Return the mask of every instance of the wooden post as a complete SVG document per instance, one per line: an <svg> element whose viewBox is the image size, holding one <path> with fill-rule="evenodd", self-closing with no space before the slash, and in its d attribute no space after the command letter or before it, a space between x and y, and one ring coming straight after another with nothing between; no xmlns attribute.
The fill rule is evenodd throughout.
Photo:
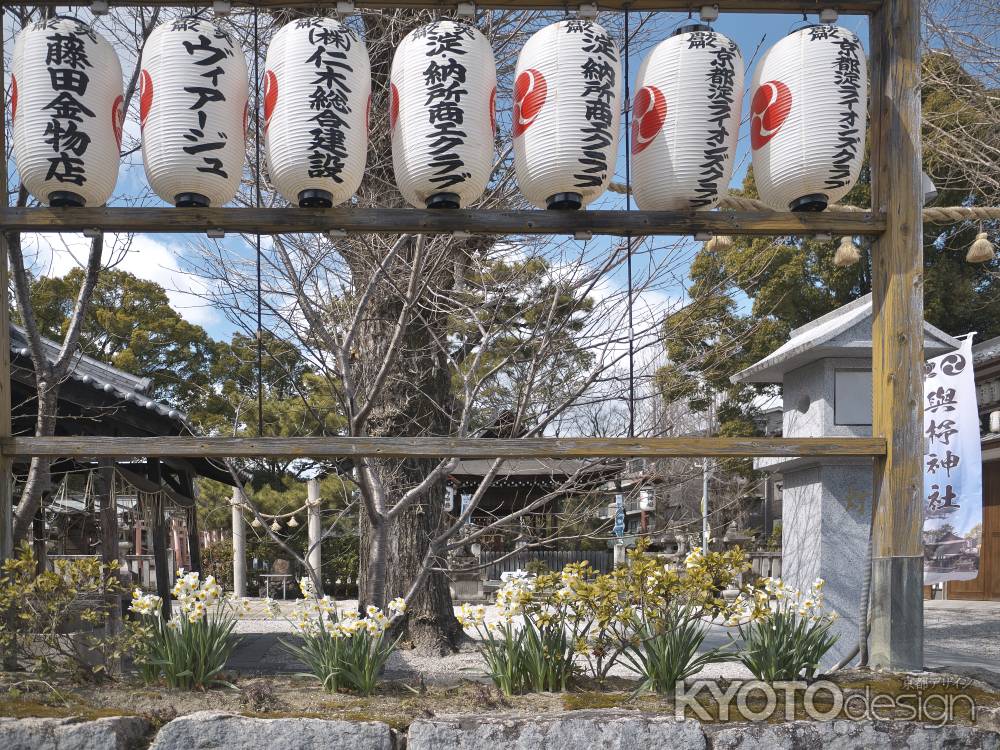
<svg viewBox="0 0 1000 750"><path fill-rule="evenodd" d="M116 573L120 570L120 558L117 501L114 479L114 465L110 459L100 459L97 485L98 489L101 535L101 557L104 564L113 567ZM108 594L108 620L106 624L106 631L110 636L120 631L122 614L119 593Z"/></svg>
<svg viewBox="0 0 1000 750"><path fill-rule="evenodd" d="M920 54L920 3L916 0L885 0L871 20L872 86L871 138L872 206L886 213L887 229L873 246L873 435L887 439L886 455L875 459L873 550L873 613L870 656L871 666L909 671L923 668L923 551L922 544L923 496L923 323Z"/></svg>
<svg viewBox="0 0 1000 750"><path fill-rule="evenodd" d="M162 612L165 619L169 619L171 611L170 586L170 573L168 569L167 550L167 533L165 517L165 500L162 494L158 494L154 503L152 518L151 533L157 590L157 594L162 598L163 602ZM157 485L161 485L161 469L159 459L151 457L147 459L147 475L149 480Z"/></svg>
<svg viewBox="0 0 1000 750"><path fill-rule="evenodd" d="M308 545L306 558L307 566L319 596L323 596L322 577L322 566L321 543L322 532L320 487L319 479L309 479L307 485L307 507Z"/></svg>
<svg viewBox="0 0 1000 750"><path fill-rule="evenodd" d="M233 582L234 594L238 597L245 597L247 593L246 550L246 534L242 510L241 495L239 488L234 487L231 498L233 561Z"/></svg>
<svg viewBox="0 0 1000 750"><path fill-rule="evenodd" d="M184 492L195 503L188 513L187 530L187 536L190 571L202 572L200 552L200 539L198 527L197 511L198 489L191 472L185 471L180 474L179 479Z"/></svg>

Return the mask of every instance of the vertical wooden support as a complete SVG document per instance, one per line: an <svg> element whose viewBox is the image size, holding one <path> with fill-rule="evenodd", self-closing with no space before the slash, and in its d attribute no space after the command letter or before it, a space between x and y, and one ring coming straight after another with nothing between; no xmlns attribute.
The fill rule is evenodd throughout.
<svg viewBox="0 0 1000 750"><path fill-rule="evenodd" d="M170 572L168 568L167 551L167 533L165 515L165 498L161 495L156 495L152 516L151 533L155 570L157 593L163 600L163 605L162 609L164 618L169 620L171 608L170 588ZM162 484L160 460L151 456L147 461L147 475L149 480L158 486Z"/></svg>
<svg viewBox="0 0 1000 750"><path fill-rule="evenodd" d="M185 472L182 476L182 481L187 495L194 501L194 505L189 511L187 528L188 546L190 561L190 570L198 572L202 572L200 552L200 540L197 511L198 489L190 472Z"/></svg>
<svg viewBox="0 0 1000 750"><path fill-rule="evenodd" d="M321 544L322 532L320 486L318 479L309 479L307 485L307 520L308 542L306 560L310 575L319 595L323 596L322 577L322 565Z"/></svg>
<svg viewBox="0 0 1000 750"><path fill-rule="evenodd" d="M243 518L241 493L239 488L234 486L230 503L231 507L232 538L233 552L233 582L234 594L239 597L245 597L247 593L246 548L246 532Z"/></svg>
<svg viewBox="0 0 1000 750"><path fill-rule="evenodd" d="M887 439L887 454L875 460L873 548L872 621L870 658L871 666L903 670L923 668L923 606L922 593L923 447L922 424L923 382L923 323L920 54L920 3L916 0L885 0L871 20L872 86L872 207L886 211L888 228L873 246L873 434Z"/></svg>
<svg viewBox="0 0 1000 750"><path fill-rule="evenodd" d="M99 463L97 488L98 486L101 536L101 557L104 564L112 567L117 572L120 568L119 533L117 499L114 480L114 463L109 459L101 459ZM106 632L110 635L120 631L122 615L119 593L113 593L108 596L108 620L106 624Z"/></svg>

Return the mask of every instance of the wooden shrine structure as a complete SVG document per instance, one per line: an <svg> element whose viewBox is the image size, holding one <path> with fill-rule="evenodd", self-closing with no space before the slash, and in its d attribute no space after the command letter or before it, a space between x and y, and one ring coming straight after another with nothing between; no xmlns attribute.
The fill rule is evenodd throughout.
<svg viewBox="0 0 1000 750"><path fill-rule="evenodd" d="M579 439L328 438L262 439L180 437L12 437L10 411L10 361L8 341L0 341L0 475L9 476L12 461L36 455L70 458L312 456L361 456L495 458L722 456L869 456L875 461L873 603L870 661L874 667L922 669L922 484L923 263L922 250L920 3L916 0L714 0L721 11L755 13L814 13L831 6L843 14L866 14L870 17L870 115L872 206L869 212L805 214L779 212L513 211L476 210L244 208L12 208L0 205L1 232L66 232L97 230L148 233L204 232L209 229L270 235L291 232L379 232L524 234L687 235L702 233L766 236L863 235L872 237L874 325L873 438L733 438ZM691 11L702 5L692 0L597 0L598 9L620 11ZM575 5L561 0L481 0L479 9L567 10ZM454 0L356 0L356 7L455 9ZM0 481L0 557L10 554L11 484ZM8 261L6 239L0 239L0 337L8 336ZM297 0L235 0L233 4L265 9L315 5ZM112 0L113 5L205 5L191 0ZM36 0L35 5L57 5L56 0ZM0 130L0 151L6 151Z"/></svg>

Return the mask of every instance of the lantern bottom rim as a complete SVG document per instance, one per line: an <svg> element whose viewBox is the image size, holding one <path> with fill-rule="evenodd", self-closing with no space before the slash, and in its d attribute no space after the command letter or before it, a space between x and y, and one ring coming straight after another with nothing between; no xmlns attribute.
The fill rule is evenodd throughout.
<svg viewBox="0 0 1000 750"><path fill-rule="evenodd" d="M815 194L808 194L794 200L789 203L789 210L793 212L821 212L827 208L829 203L829 197L825 194L817 193Z"/></svg>
<svg viewBox="0 0 1000 750"><path fill-rule="evenodd" d="M308 208L331 208L333 204L332 194L328 191L320 189L307 189L299 192L297 197L299 207Z"/></svg>
<svg viewBox="0 0 1000 750"><path fill-rule="evenodd" d="M546 206L548 210L579 210L582 206L582 194L574 192L560 192L546 198Z"/></svg>
<svg viewBox="0 0 1000 750"><path fill-rule="evenodd" d="M206 208L210 206L210 199L202 194L191 192L185 192L176 194L174 201L176 207L185 208Z"/></svg>
<svg viewBox="0 0 1000 750"><path fill-rule="evenodd" d="M427 198L425 204L428 209L456 209L460 208L460 197L457 193L445 192L434 194Z"/></svg>
<svg viewBox="0 0 1000 750"><path fill-rule="evenodd" d="M48 199L49 206L57 208L66 207L84 207L86 203L85 199L78 194L68 191L54 191L49 194Z"/></svg>

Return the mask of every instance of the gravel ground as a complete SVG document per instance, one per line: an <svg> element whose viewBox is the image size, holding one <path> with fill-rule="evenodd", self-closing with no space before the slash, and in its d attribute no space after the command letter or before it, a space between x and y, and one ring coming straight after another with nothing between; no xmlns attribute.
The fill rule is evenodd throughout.
<svg viewBox="0 0 1000 750"><path fill-rule="evenodd" d="M985 663L993 662L1000 666L1000 606L991 602L952 602L928 602L924 612L925 650L937 660L958 659L979 661Z"/></svg>

